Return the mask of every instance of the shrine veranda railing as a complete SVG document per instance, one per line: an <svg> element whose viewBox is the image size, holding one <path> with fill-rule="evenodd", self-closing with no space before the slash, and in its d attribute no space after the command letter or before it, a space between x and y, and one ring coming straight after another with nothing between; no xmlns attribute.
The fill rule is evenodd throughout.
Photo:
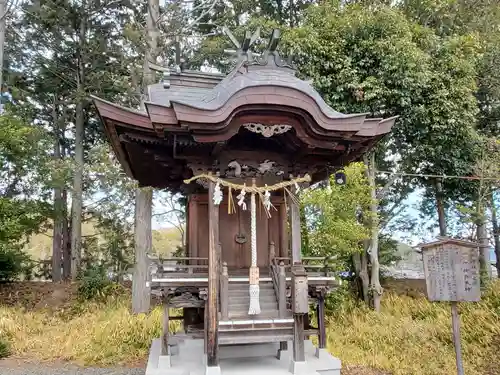
<svg viewBox="0 0 500 375"><path fill-rule="evenodd" d="M160 259L151 259L151 273L150 284L153 294L155 289L168 288L196 288L202 292L208 285L208 258L194 257L171 257ZM340 279L336 276L332 265L333 257L301 257L301 264L307 272L310 297L314 299L320 289L324 292L333 290L339 285ZM262 275L260 282L272 282L279 308L279 315L284 317L289 309L292 277L291 273L292 259L288 257L275 257L270 259L269 276ZM240 283L248 282L248 276L231 275L231 272L226 265L221 262L219 266L219 280L218 285L219 291L219 310L223 318L227 316L229 301L228 289L230 283Z"/></svg>

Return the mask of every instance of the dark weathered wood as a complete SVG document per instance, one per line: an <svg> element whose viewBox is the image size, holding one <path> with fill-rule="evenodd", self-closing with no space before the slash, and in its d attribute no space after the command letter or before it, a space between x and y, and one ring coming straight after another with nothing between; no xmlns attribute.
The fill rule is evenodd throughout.
<svg viewBox="0 0 500 375"><path fill-rule="evenodd" d="M317 311L318 329L319 332L318 343L319 348L326 348L326 337L325 314L325 300L323 295L320 295L318 299Z"/></svg>
<svg viewBox="0 0 500 375"><path fill-rule="evenodd" d="M280 349L278 350L283 351L287 351L288 349L288 342L284 341L286 342L280 342Z"/></svg>
<svg viewBox="0 0 500 375"><path fill-rule="evenodd" d="M301 362L305 361L304 335L305 335L304 328L305 314L294 314L294 329L293 352L293 360L296 362Z"/></svg>
<svg viewBox="0 0 500 375"><path fill-rule="evenodd" d="M300 215L300 211L299 207L293 200L290 204L290 219L292 250L292 264L301 263L301 238Z"/></svg>
<svg viewBox="0 0 500 375"><path fill-rule="evenodd" d="M208 312L208 299L205 303L204 314L204 353L207 354L208 352L208 325L209 321Z"/></svg>
<svg viewBox="0 0 500 375"><path fill-rule="evenodd" d="M288 229L287 206L284 204L280 204L279 208L280 224L281 222L280 233L280 245L279 254L276 254L282 257L289 257L288 240Z"/></svg>
<svg viewBox="0 0 500 375"><path fill-rule="evenodd" d="M212 199L215 185L213 182L209 182L208 220L209 234L209 246L208 250L209 268L208 293L208 301L207 305L208 309L207 338L207 365L210 367L219 366L218 347L218 272L218 263L219 241L218 237L219 229L219 207L214 204Z"/></svg>
<svg viewBox="0 0 500 375"><path fill-rule="evenodd" d="M187 254L192 257L199 257L198 242L198 233L199 229L198 224L199 220L198 215L199 215L198 204L191 195L188 204L188 212L187 233ZM193 264L200 264L196 260Z"/></svg>
<svg viewBox="0 0 500 375"><path fill-rule="evenodd" d="M271 241L269 245L269 264L272 264L275 257L276 256L275 251L275 243Z"/></svg>
<svg viewBox="0 0 500 375"><path fill-rule="evenodd" d="M162 355L167 355L169 354L168 347L168 343L169 337L168 339L169 333L169 304L165 302L164 307L163 325L162 338Z"/></svg>
<svg viewBox="0 0 500 375"><path fill-rule="evenodd" d="M283 262L281 262L279 266L278 281L278 296L279 316L280 318L284 318L286 314L286 278L285 267Z"/></svg>
<svg viewBox="0 0 500 375"><path fill-rule="evenodd" d="M223 266L221 278L221 288L220 292L221 298L221 316L222 320L228 320L229 318L229 286L228 273L227 264L225 263L224 262Z"/></svg>
<svg viewBox="0 0 500 375"><path fill-rule="evenodd" d="M179 295L171 297L169 300L169 303L172 308L182 308L197 307L201 307L204 305L204 301L198 298L191 293L187 292L186 292Z"/></svg>

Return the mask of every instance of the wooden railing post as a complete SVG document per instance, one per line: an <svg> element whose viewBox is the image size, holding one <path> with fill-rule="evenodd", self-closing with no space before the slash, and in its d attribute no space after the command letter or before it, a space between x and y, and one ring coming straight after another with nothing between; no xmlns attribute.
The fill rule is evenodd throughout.
<svg viewBox="0 0 500 375"><path fill-rule="evenodd" d="M323 292L321 292L319 297L318 300L317 311L318 331L318 345L319 349L323 349L326 348L326 337L325 314L325 297Z"/></svg>
<svg viewBox="0 0 500 375"><path fill-rule="evenodd" d="M220 289L221 297L221 316L222 320L227 321L229 318L228 314L229 308L229 280L227 264L228 263L224 262L222 267L221 286L221 291Z"/></svg>
<svg viewBox="0 0 500 375"><path fill-rule="evenodd" d="M305 362L305 350L304 343L305 335L304 330L306 315L307 317L309 311L308 298L308 289L307 274L303 266L299 265L294 265L292 268L292 310L294 318L294 329L293 352L293 359L292 363L295 367L296 362Z"/></svg>
<svg viewBox="0 0 500 375"><path fill-rule="evenodd" d="M164 303L164 314L163 318L162 337L162 355L169 355L168 344L169 338L168 340L169 332L169 304L167 300L165 298Z"/></svg>
<svg viewBox="0 0 500 375"><path fill-rule="evenodd" d="M275 250L275 243L272 241L271 240L269 247L269 264L272 265L273 265L274 258L276 257Z"/></svg>
<svg viewBox="0 0 500 375"><path fill-rule="evenodd" d="M286 314L286 276L284 263L282 260L279 266L278 281L278 290L279 288L278 295L279 317L281 318L285 318Z"/></svg>

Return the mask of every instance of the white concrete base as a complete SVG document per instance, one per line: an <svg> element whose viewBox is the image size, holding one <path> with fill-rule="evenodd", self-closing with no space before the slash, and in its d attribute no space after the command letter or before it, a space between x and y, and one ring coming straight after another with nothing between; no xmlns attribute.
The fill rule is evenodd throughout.
<svg viewBox="0 0 500 375"><path fill-rule="evenodd" d="M298 375L340 375L341 361L332 356L325 350L320 350L317 354L315 347L309 340L305 341L305 362L293 362L291 355L292 342L288 343L288 350L279 352L279 343L252 344L220 346L219 351L219 367L207 367L203 340L187 340L180 342L175 350L171 350L171 356L161 356L161 344L160 339L155 339L152 344L146 371L146 375L288 375L292 373ZM280 354L280 359L277 359L276 353Z"/></svg>
<svg viewBox="0 0 500 375"><path fill-rule="evenodd" d="M171 368L171 356L167 355L160 355L158 361L158 368Z"/></svg>
<svg viewBox="0 0 500 375"><path fill-rule="evenodd" d="M321 348L321 349L316 347L315 350L315 357L320 359L324 359L329 358L327 357L331 355L329 353L325 348Z"/></svg>
<svg viewBox="0 0 500 375"><path fill-rule="evenodd" d="M294 375L315 375L318 373L305 361L299 361L297 362L292 360L291 359L289 368L289 372Z"/></svg>
<svg viewBox="0 0 500 375"><path fill-rule="evenodd" d="M205 375L221 375L221 370L220 366L210 367L206 366L205 369Z"/></svg>

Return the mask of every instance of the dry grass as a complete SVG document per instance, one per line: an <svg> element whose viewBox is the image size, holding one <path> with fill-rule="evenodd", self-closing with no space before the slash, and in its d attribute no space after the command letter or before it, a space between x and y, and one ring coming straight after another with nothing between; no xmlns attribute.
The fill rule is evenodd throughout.
<svg viewBox="0 0 500 375"><path fill-rule="evenodd" d="M41 311L27 311L19 308L5 307L0 307L0 333L4 334L12 344L13 355L39 360L62 360L71 361L81 365L95 364L104 365L120 365L141 362L146 358L152 338L160 336L162 313L161 308L156 308L148 315L143 314L135 316L130 313L128 300L123 299L118 301L110 301L106 305L90 304L55 314ZM172 330L177 329L173 321Z"/></svg>
<svg viewBox="0 0 500 375"><path fill-rule="evenodd" d="M342 359L345 364L362 365L387 371L394 375L409 375L418 374L447 375L456 373L454 348L452 343L450 306L446 304L428 302L425 298L414 298L389 294L384 297L382 314L378 314L359 307L336 312L329 322L328 348L335 355ZM475 304L461 304L462 347L464 359L465 372L469 375L500 375L500 369L500 298L500 282L496 282L485 294L481 303Z"/></svg>
<svg viewBox="0 0 500 375"><path fill-rule="evenodd" d="M445 304L431 304L423 298L416 299L410 297L387 294L384 299L383 312L378 314L347 303L330 318L328 345L331 352L342 359L346 366L359 366L348 372L354 374L378 374L411 375L415 374L446 375L455 373L454 351L451 339L451 322L449 306ZM152 338L160 336L162 311L157 307L151 314L135 316L130 314L128 300L124 297L117 301L110 301L106 304L89 304L53 313L49 311L29 311L16 307L0 307L0 332L11 341L13 355L39 360L67 360L84 365L123 365L145 361ZM466 374L471 375L500 375L500 341L500 282L484 295L483 302L477 304L461 305L463 335L462 339ZM375 368L381 372L365 372L365 368ZM171 330L179 328L173 324Z"/></svg>

